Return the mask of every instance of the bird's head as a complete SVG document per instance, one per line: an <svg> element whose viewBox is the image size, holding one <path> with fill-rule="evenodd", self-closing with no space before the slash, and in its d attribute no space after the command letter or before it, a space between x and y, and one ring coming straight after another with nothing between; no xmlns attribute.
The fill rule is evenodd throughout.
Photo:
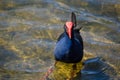
<svg viewBox="0 0 120 80"><path fill-rule="evenodd" d="M65 30L71 40L72 37L72 33L75 26L76 28L77 23L76 22L76 16L74 12L72 12L71 15L71 21L66 22L64 26Z"/></svg>
<svg viewBox="0 0 120 80"><path fill-rule="evenodd" d="M67 21L64 27L65 27L65 30L71 40L72 35L72 31L74 26L73 27L73 22L69 21L68 23Z"/></svg>

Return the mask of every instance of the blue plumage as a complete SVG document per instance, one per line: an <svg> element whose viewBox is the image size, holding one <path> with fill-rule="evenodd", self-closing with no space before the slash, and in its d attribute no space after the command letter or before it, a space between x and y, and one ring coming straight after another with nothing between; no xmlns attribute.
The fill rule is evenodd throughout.
<svg viewBox="0 0 120 80"><path fill-rule="evenodd" d="M79 29L75 29L76 25L76 17L74 13L72 13L71 22L67 22L65 26L64 27L64 31L60 36L58 39L57 43L56 44L55 51L54 49L54 54L56 61L60 61L68 63L76 63L82 60L83 56L83 41L81 35L80 37Z"/></svg>

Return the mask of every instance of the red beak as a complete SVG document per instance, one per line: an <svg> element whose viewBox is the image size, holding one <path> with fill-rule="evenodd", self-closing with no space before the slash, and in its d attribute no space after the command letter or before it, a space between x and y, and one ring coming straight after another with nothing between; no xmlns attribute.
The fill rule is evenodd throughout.
<svg viewBox="0 0 120 80"><path fill-rule="evenodd" d="M66 22L67 32L70 39L71 39L72 35L71 36L72 32L73 22Z"/></svg>
<svg viewBox="0 0 120 80"><path fill-rule="evenodd" d="M70 28L69 30L68 28L68 35L71 40L71 33L72 33Z"/></svg>

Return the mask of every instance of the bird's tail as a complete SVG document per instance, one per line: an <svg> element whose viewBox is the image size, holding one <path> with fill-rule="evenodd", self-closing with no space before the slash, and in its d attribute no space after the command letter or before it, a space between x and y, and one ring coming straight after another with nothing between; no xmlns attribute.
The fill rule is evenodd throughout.
<svg viewBox="0 0 120 80"><path fill-rule="evenodd" d="M73 11L71 14L71 22L73 22L74 26L74 30L78 30L77 31L81 30L83 26L77 26L77 22L76 15Z"/></svg>

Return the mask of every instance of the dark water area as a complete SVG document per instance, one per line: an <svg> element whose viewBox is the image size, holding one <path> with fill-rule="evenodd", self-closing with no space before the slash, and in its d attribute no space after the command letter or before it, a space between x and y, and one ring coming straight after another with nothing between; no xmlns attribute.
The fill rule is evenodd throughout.
<svg viewBox="0 0 120 80"><path fill-rule="evenodd" d="M41 79L44 75L50 66L54 64L54 59L53 52L58 36L62 33L63 29L63 25L69 18L70 14L72 11L76 13L77 18L78 22L78 26L83 26L81 33L82 36L84 41L84 57L83 59L84 65L80 75L76 76L73 80L120 80L120 0L0 0L0 80L41 80ZM53 77L53 80L64 80L67 78L62 78L58 74L58 78Z"/></svg>

